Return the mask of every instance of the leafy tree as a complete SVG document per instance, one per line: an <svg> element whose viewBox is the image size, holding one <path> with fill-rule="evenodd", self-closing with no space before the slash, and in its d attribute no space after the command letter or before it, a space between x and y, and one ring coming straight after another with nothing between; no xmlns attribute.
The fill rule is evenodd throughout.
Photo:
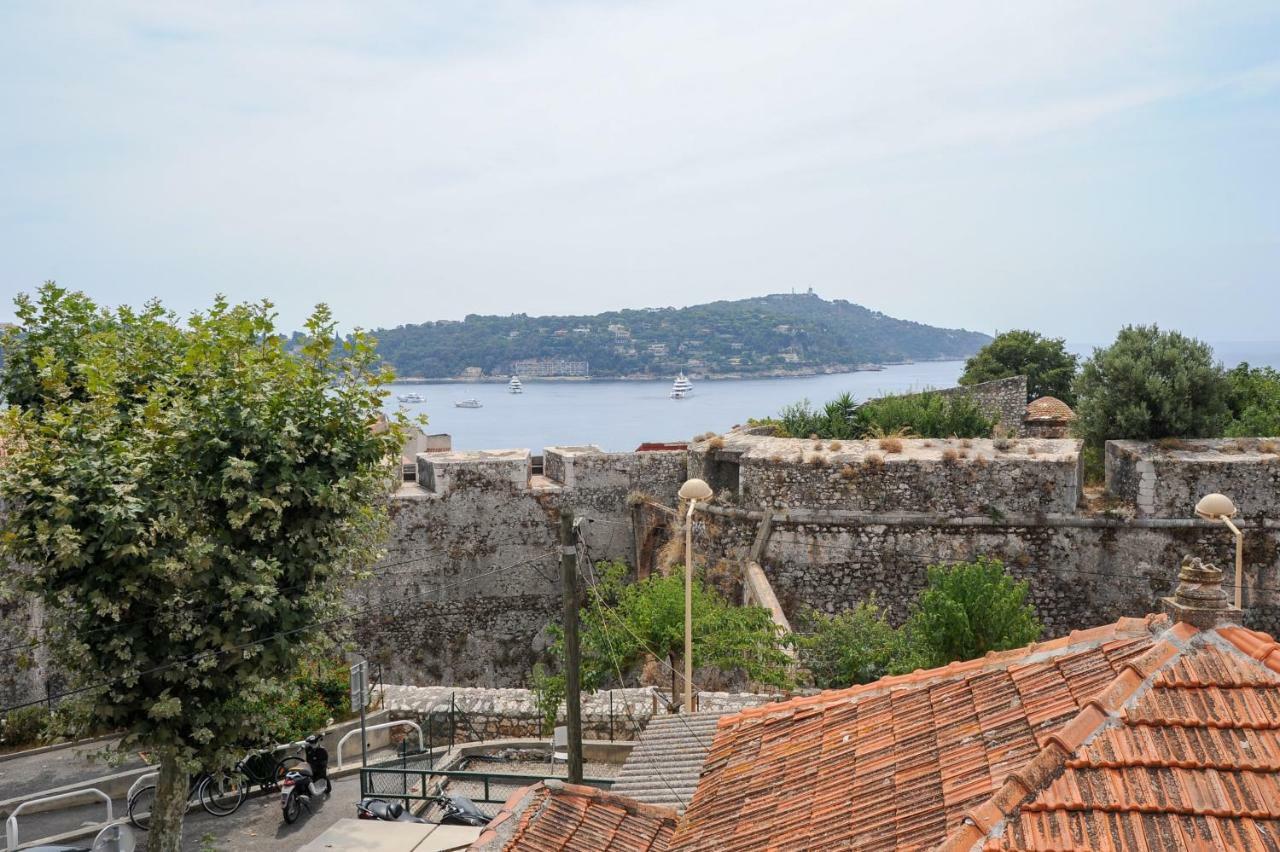
<svg viewBox="0 0 1280 852"><path fill-rule="evenodd" d="M877 680L890 672L894 661L901 653L900 635L887 620L881 607L873 600L860 602L856 608L832 616L812 609L802 615L798 625L808 629L794 636L800 662L813 674L815 685L821 688L837 688Z"/></svg>
<svg viewBox="0 0 1280 852"><path fill-rule="evenodd" d="M148 748L160 759L150 850L179 850L188 772L227 767L247 749L268 740L270 722L259 710L282 696L282 681L309 649L334 639L345 583L378 558L386 530L387 459L398 451L400 429L373 431L388 375L378 365L369 338L355 333L334 353L335 323L322 305L307 322L308 341L294 355L287 352L269 303L231 306L223 300L182 322L153 301L140 310L100 308L86 297L49 284L17 300L18 329L6 339L7 360L0 384L8 403L0 436L11 452L0 470L0 495L8 502L2 547L16 566L6 580L42 600L49 614L46 638L83 690L90 721L124 731L121 749Z"/></svg>
<svg viewBox="0 0 1280 852"><path fill-rule="evenodd" d="M1164 333L1154 326L1125 326L1110 347L1097 349L1085 363L1077 382L1076 429L1096 454L1108 439L1155 439L1167 437L1211 437L1221 435L1230 415L1227 403L1228 385L1207 344L1174 331Z"/></svg>
<svg viewBox="0 0 1280 852"><path fill-rule="evenodd" d="M1228 403L1232 417L1225 434L1234 437L1280 436L1280 372L1270 367L1251 368L1248 363L1244 362L1226 373L1228 388Z"/></svg>
<svg viewBox="0 0 1280 852"><path fill-rule="evenodd" d="M911 615L904 627L906 651L893 662L896 671L935 667L957 660L973 659L993 650L1006 650L1024 645L1037 639L1043 630L1031 606L1026 603L1027 583L1012 580L999 560L980 557L975 561L948 566L936 565L928 567L928 585L919 597Z"/></svg>
<svg viewBox="0 0 1280 852"><path fill-rule="evenodd" d="M1044 396L1054 396L1072 406L1075 401L1072 386L1078 366L1077 356L1068 352L1063 338L1046 338L1036 332L1025 330L1015 330L1002 333L967 360L959 384L966 385L1023 375L1028 379L1028 401Z"/></svg>
<svg viewBox="0 0 1280 852"><path fill-rule="evenodd" d="M654 575L630 585L624 582L628 569L624 563L598 563L599 584L587 591L580 622L583 690L593 690L645 661L650 655L667 663L671 671L682 672L684 640L684 569L673 569L671 575ZM784 641L766 608L734 605L697 575L692 586L694 667L712 666L728 671L740 671L753 681L783 687L791 685L787 670L791 660L783 649ZM552 625L552 653L559 662L563 660L563 640L557 626ZM544 678L539 679L544 689L557 689Z"/></svg>

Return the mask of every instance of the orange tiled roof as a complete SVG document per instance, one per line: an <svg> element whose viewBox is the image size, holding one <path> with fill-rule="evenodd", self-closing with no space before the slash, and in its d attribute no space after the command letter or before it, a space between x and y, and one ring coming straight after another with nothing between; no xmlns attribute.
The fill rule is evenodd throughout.
<svg viewBox="0 0 1280 852"><path fill-rule="evenodd" d="M1268 635L1230 626L1207 632L1151 615L976 660L756 709L723 719L696 794L672 841L672 850L718 850L874 848L1027 849L1280 848L1280 647Z"/></svg>
<svg viewBox="0 0 1280 852"><path fill-rule="evenodd" d="M641 803L588 786L571 784L556 780L548 780L519 790L511 796L470 849L476 852L550 852L601 852L606 849L624 852L666 852L678 816L673 809Z"/></svg>

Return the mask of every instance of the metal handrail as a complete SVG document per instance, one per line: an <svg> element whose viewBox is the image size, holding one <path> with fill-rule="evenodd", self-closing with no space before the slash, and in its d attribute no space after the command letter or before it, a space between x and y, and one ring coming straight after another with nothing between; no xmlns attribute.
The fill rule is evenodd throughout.
<svg viewBox="0 0 1280 852"><path fill-rule="evenodd" d="M421 727L417 723L410 720L398 720L391 722L381 723L372 726L368 726L363 729L365 733L394 727L405 726L412 727L418 734L420 751L426 750ZM354 728L342 737L337 746L336 754L339 772L343 769L343 760L342 749L346 742L353 736L361 733L361 728Z"/></svg>
<svg viewBox="0 0 1280 852"><path fill-rule="evenodd" d="M40 803L45 803L83 796L87 794L93 794L105 801L107 813L106 823L111 823L113 819L113 809L111 797L98 788L85 788L79 790L27 800L17 805L9 815L6 821L6 849L11 850L17 850L19 846L19 838L17 824L17 817L22 810L29 805Z"/></svg>
<svg viewBox="0 0 1280 852"><path fill-rule="evenodd" d="M159 772L153 772L144 774L138 777L129 789L125 800L127 805L133 798L140 787L144 786L144 782L149 782L154 785L158 780Z"/></svg>
<svg viewBox="0 0 1280 852"><path fill-rule="evenodd" d="M361 770L361 797L381 797L409 800L428 800L437 798L436 794L428 793L430 777L483 783L484 795L474 801L489 803L506 802L507 794L498 799L491 798L490 782L506 787L523 787L548 779L547 775L537 775L459 770L384 768L369 767ZM378 776L399 776L402 780L402 792L380 794L374 791L373 779ZM614 783L614 779L583 778L581 784L608 791ZM409 777L417 777L417 783L411 786L408 782Z"/></svg>

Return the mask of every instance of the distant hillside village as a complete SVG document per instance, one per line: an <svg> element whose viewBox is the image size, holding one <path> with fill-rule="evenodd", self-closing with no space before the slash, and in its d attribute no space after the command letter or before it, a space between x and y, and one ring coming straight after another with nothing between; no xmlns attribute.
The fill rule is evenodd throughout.
<svg viewBox="0 0 1280 852"><path fill-rule="evenodd" d="M569 377L650 377L683 371L698 376L810 375L821 372L840 372L911 360L959 359L971 355L991 339L980 333L935 327L894 319L843 300L827 301L810 292L714 303L692 307L616 311L592 316L469 316L461 322L440 321L376 331L380 355L403 377L480 379L513 375L534 378Z"/></svg>

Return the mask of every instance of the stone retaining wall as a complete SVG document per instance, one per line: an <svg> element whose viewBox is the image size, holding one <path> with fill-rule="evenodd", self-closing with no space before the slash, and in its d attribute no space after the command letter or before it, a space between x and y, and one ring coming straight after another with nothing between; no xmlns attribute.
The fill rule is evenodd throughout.
<svg viewBox="0 0 1280 852"><path fill-rule="evenodd" d="M1197 501L1207 493L1220 492L1229 496L1243 517L1276 517L1280 502L1280 439L1243 438L1239 439L1201 439L1154 442L1108 441L1105 448L1106 485L1110 494L1134 505L1139 517L1192 518Z"/></svg>

